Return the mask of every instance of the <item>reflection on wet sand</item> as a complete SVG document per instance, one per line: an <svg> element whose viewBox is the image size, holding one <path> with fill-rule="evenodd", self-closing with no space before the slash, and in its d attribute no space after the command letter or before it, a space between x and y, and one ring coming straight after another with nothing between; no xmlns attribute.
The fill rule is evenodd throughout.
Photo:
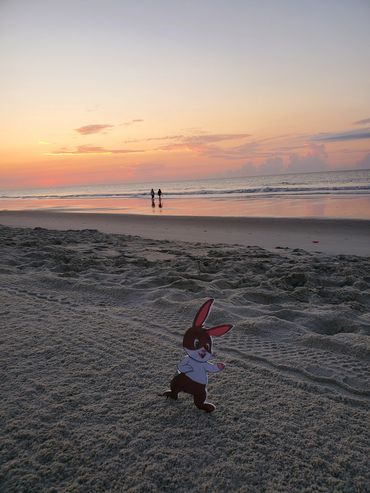
<svg viewBox="0 0 370 493"><path fill-rule="evenodd" d="M28 199L0 199L0 210L47 210L77 212L97 212L143 214L149 214L151 209L154 214L199 216L272 217L309 217L332 218L351 218L370 219L370 195L357 196L353 195L314 195L287 197L278 196L266 197L212 198L167 198L165 209L162 198L158 203L158 208L154 200L149 204L147 199L131 198L108 198Z"/></svg>

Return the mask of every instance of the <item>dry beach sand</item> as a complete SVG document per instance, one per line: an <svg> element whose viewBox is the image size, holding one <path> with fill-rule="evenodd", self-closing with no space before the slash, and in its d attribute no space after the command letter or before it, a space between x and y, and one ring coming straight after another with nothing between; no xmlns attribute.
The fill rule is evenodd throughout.
<svg viewBox="0 0 370 493"><path fill-rule="evenodd" d="M258 246L206 243L188 233L188 244L178 240L150 239L86 229L63 231L61 224L54 221L55 229L0 227L0 362L1 366L0 491L11 492L195 491L200 492L367 492L370 484L369 444L370 440L370 259L363 244L362 256L314 252L322 246L308 244L307 251L277 242L271 252ZM183 357L182 336L202 302L211 296L216 299L208 324L234 323L231 333L214 340L216 360L226 362L226 370L210 377L209 398L218 408L210 415L196 409L190 396L182 395L176 403L160 396L174 374L177 362Z"/></svg>

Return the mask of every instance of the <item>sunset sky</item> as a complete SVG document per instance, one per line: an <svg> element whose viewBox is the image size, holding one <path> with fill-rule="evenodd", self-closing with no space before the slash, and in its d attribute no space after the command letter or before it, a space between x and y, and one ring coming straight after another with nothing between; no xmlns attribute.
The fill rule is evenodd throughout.
<svg viewBox="0 0 370 493"><path fill-rule="evenodd" d="M370 0L0 0L0 49L1 65L0 88L0 189L9 189L105 183L235 176L343 169L370 168Z"/></svg>

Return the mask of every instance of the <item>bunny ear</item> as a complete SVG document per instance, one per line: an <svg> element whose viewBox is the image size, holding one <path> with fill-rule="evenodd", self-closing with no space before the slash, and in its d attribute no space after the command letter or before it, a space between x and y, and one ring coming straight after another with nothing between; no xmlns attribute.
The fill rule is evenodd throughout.
<svg viewBox="0 0 370 493"><path fill-rule="evenodd" d="M221 336L228 332L233 326L234 325L226 324L224 325L222 325L211 328L210 329L206 329L208 334L212 336L217 336L215 337Z"/></svg>
<svg viewBox="0 0 370 493"><path fill-rule="evenodd" d="M211 307L214 301L213 297L204 303L199 310L196 315L193 322L193 327L202 327L209 313Z"/></svg>

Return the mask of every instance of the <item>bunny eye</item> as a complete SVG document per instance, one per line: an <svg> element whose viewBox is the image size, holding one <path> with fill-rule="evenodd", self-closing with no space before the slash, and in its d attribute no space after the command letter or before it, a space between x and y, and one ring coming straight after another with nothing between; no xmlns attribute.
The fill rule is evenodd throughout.
<svg viewBox="0 0 370 493"><path fill-rule="evenodd" d="M197 349L199 348L200 344L199 340L197 339L195 339L194 342L194 348Z"/></svg>
<svg viewBox="0 0 370 493"><path fill-rule="evenodd" d="M205 346L205 347L208 353L209 351L210 353L210 345L208 342Z"/></svg>

